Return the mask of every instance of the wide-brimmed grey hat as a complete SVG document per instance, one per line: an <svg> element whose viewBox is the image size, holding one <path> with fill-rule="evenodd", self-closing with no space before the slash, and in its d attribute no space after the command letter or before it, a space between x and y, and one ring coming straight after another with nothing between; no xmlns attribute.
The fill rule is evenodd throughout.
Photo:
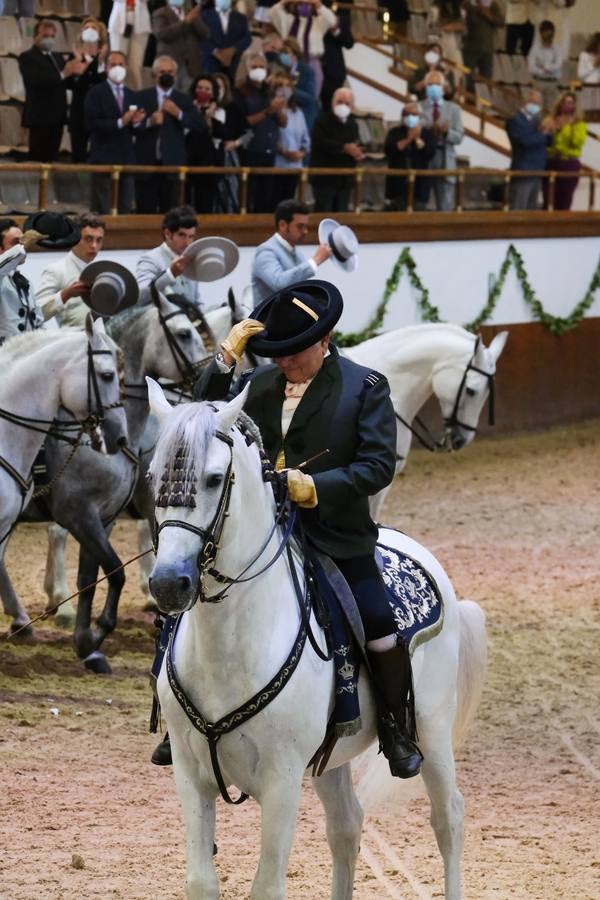
<svg viewBox="0 0 600 900"><path fill-rule="evenodd" d="M319 243L329 245L333 251L331 259L347 272L352 272L357 268L359 243L355 233L347 226L341 225L333 219L326 218L321 221L318 228L318 235Z"/></svg>
<svg viewBox="0 0 600 900"><path fill-rule="evenodd" d="M235 269L239 260L239 251L237 246L233 241L226 238L215 236L209 236L197 240L188 246L183 255L193 257L193 262L186 266L184 273L184 277L200 282L211 282L226 276Z"/></svg>
<svg viewBox="0 0 600 900"><path fill-rule="evenodd" d="M125 266L110 260L94 261L84 268L80 275L80 280L92 286L88 299L84 301L93 311L102 316L110 316L136 304L139 296L139 288L134 275Z"/></svg>

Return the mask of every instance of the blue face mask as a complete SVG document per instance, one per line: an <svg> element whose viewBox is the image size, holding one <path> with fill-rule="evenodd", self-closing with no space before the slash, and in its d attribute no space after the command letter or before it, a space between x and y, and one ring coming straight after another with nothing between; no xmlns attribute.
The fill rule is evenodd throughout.
<svg viewBox="0 0 600 900"><path fill-rule="evenodd" d="M282 65L286 67L291 67L292 63L291 56L287 53L279 53L279 59Z"/></svg>
<svg viewBox="0 0 600 900"><path fill-rule="evenodd" d="M427 98L434 102L440 102L443 98L443 87L439 84L434 83L426 85L426 94Z"/></svg>
<svg viewBox="0 0 600 900"><path fill-rule="evenodd" d="M405 118L405 123L408 128L412 129L418 126L420 119L419 115L415 114L408 114Z"/></svg>
<svg viewBox="0 0 600 900"><path fill-rule="evenodd" d="M218 9L223 12L229 11L231 4L231 0L216 0L216 4Z"/></svg>
<svg viewBox="0 0 600 900"><path fill-rule="evenodd" d="M526 110L530 116L534 117L539 115L541 111L541 107L538 103L526 103Z"/></svg>
<svg viewBox="0 0 600 900"><path fill-rule="evenodd" d="M169 5L175 7L179 8L183 6L183 4L184 0L169 0Z"/></svg>

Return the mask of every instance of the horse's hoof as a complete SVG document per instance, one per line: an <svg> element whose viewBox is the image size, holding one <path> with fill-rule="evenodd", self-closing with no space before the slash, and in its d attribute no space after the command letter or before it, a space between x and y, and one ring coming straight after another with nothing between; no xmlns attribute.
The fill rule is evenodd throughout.
<svg viewBox="0 0 600 900"><path fill-rule="evenodd" d="M33 625L30 623L25 624L23 623L12 622L10 626L10 634L17 637L22 638L31 638L34 636L34 632Z"/></svg>
<svg viewBox="0 0 600 900"><path fill-rule="evenodd" d="M84 665L87 670L92 672L95 674L103 674L108 675L112 674L112 669L107 659L104 654L98 651L95 651L84 660Z"/></svg>
<svg viewBox="0 0 600 900"><path fill-rule="evenodd" d="M62 628L72 631L75 625L76 615L75 611L71 608L62 606L57 610L54 621L56 626Z"/></svg>
<svg viewBox="0 0 600 900"><path fill-rule="evenodd" d="M74 641L77 653L80 659L87 660L94 652L99 652L99 648L106 634L101 633L98 629L92 628L87 628L79 632L75 631L74 636Z"/></svg>

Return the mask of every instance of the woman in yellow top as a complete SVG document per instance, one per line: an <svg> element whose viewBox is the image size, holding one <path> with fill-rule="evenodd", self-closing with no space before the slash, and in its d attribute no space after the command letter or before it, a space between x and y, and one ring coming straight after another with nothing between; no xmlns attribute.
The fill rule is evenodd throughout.
<svg viewBox="0 0 600 900"><path fill-rule="evenodd" d="M580 158L587 136L586 125L577 115L575 94L566 91L557 101L552 112L552 121L554 128L552 142L548 150L547 169L560 172L573 172L573 177L558 177L555 182L554 210L570 210L579 178L578 174L581 168ZM545 205L547 207L547 183L544 187Z"/></svg>

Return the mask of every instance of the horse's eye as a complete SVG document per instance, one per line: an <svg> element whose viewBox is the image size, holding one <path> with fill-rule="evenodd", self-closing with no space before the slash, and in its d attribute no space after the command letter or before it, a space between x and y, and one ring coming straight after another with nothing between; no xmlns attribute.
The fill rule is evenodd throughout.
<svg viewBox="0 0 600 900"><path fill-rule="evenodd" d="M185 329L178 332L177 333L177 337L182 340L189 340L191 337L191 330L189 329Z"/></svg>
<svg viewBox="0 0 600 900"><path fill-rule="evenodd" d="M221 484L223 480L223 476L220 474L214 474L207 477L206 482L206 486L209 488L213 488L217 487Z"/></svg>
<svg viewBox="0 0 600 900"><path fill-rule="evenodd" d="M102 380L106 382L110 382L114 380L115 373L110 371L106 371L99 374Z"/></svg>
<svg viewBox="0 0 600 900"><path fill-rule="evenodd" d="M474 397L476 394L477 393L475 389L468 387L466 389L466 394L470 397Z"/></svg>

